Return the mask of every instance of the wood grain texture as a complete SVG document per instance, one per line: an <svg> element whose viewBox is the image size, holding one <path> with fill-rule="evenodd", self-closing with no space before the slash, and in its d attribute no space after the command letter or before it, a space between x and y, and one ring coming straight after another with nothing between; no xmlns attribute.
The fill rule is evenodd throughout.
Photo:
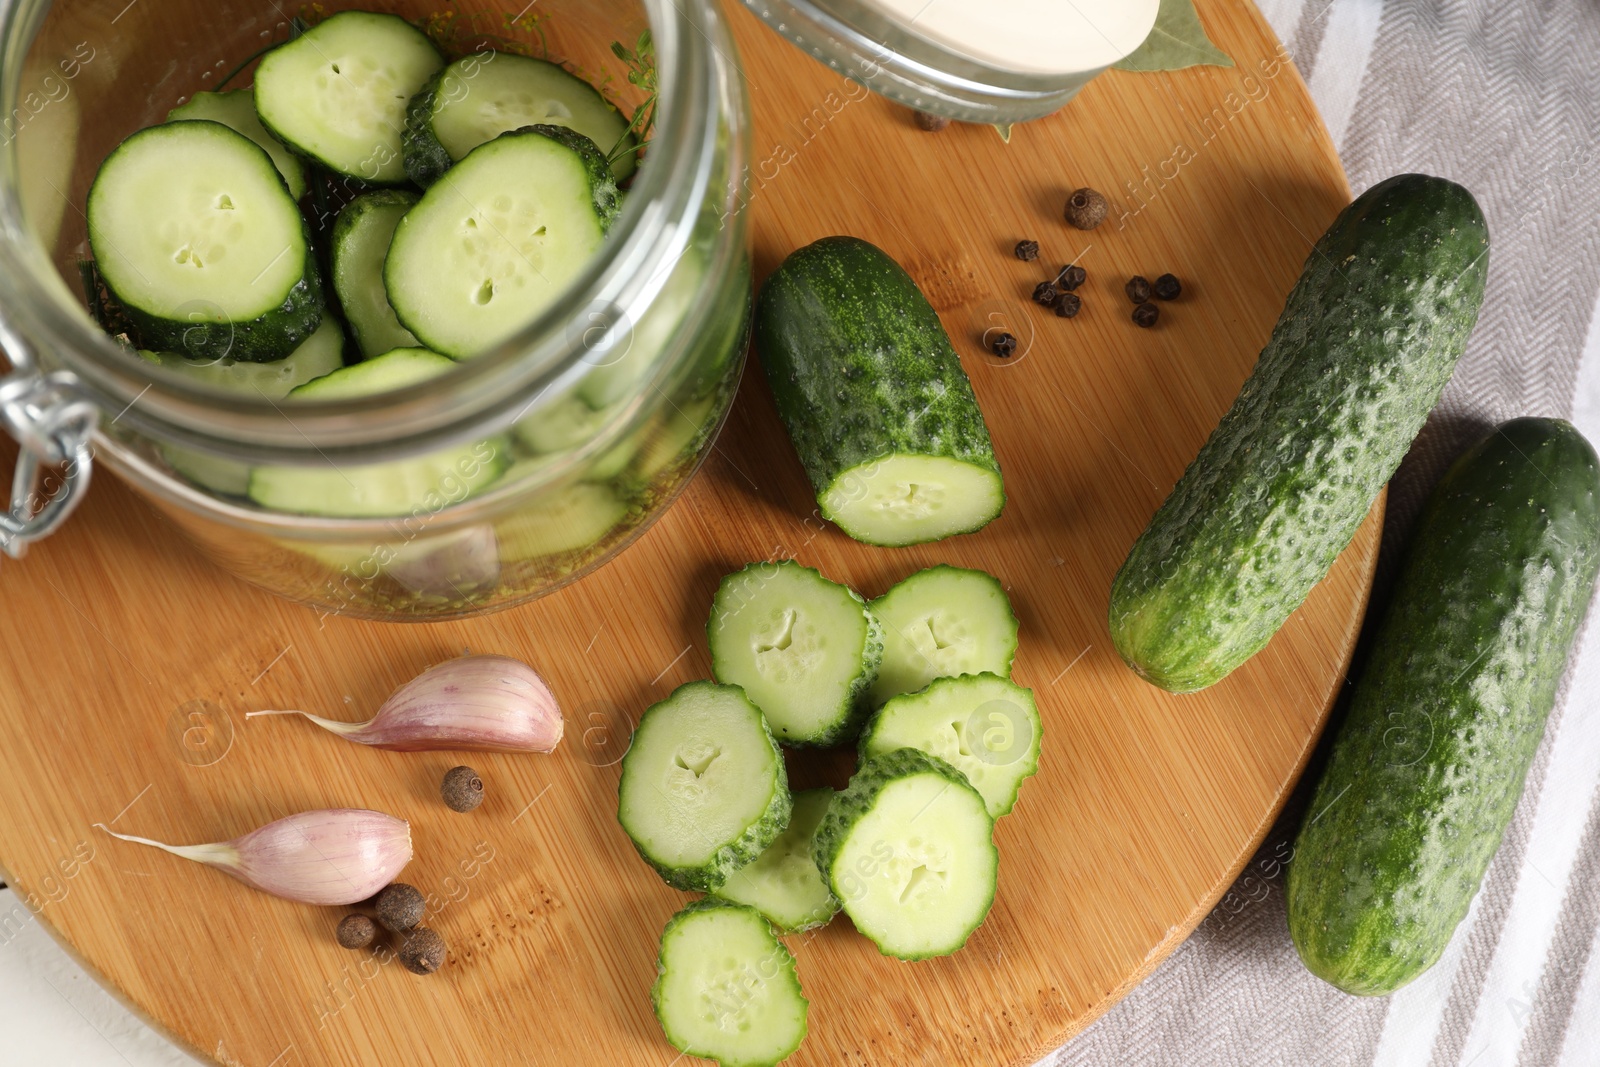
<svg viewBox="0 0 1600 1067"><path fill-rule="evenodd" d="M906 264L941 311L987 413L1010 496L1004 516L977 536L895 551L858 546L821 522L754 363L708 463L673 509L615 563L537 603L479 620L405 627L325 619L245 585L193 556L154 512L108 478L63 531L0 573L0 863L70 949L181 1043L223 1064L673 1064L648 1000L659 929L683 901L639 860L615 820L617 761L643 708L709 669L703 624L717 579L752 558L790 554L872 597L917 568L942 561L992 570L1007 585L1022 625L1015 679L1035 689L1046 730L1042 767L998 829L1001 886L991 917L958 956L908 965L884 958L844 920L790 940L811 1005L811 1036L792 1064L1026 1064L1098 1015L1177 945L1226 888L1276 814L1320 730L1354 643L1376 554L1381 500L1331 573L1266 650L1216 688L1177 698L1141 682L1115 657L1105 626L1109 581L1131 543L1238 391L1316 237L1349 198L1338 161L1302 84L1270 32L1248 2L1201 0L1203 22L1238 66L1099 78L1063 114L1017 129L1009 147L986 127L922 133L907 113L849 86L731 8L756 121L750 202L759 275L798 245L835 232L865 236ZM180 843L226 838L297 809L370 805L412 820L417 858L404 876L436 899L430 921L450 942L451 964L426 980L336 947L338 913L273 900L202 867L100 835L91 823ZM467 649L521 656L545 674L566 709L568 738L552 757L469 756L488 784L488 801L469 816L448 811L435 791L454 754L391 754L344 743L292 718L243 721L251 708L293 706L358 719L420 668ZM1061 321L1026 300L1043 273L1076 258L1090 272L1081 316ZM1122 281L1172 270L1187 286L1153 331L1132 326ZM1118 210L1093 234L1068 230L1059 219L1066 192L1083 184L1105 190ZM794 761L794 785L843 784L848 755ZM981 331L999 324L1017 334L1024 354L1003 363L980 352ZM1040 240L1045 267L1011 258L1021 237Z"/></svg>

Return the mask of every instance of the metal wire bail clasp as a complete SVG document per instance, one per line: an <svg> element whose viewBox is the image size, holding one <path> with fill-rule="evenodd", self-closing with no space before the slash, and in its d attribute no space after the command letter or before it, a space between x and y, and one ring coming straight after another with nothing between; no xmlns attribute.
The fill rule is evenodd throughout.
<svg viewBox="0 0 1600 1067"><path fill-rule="evenodd" d="M43 374L13 356L14 370L0 380L0 423L21 445L12 482L10 511L0 513L0 549L13 558L21 558L30 542L49 535L71 513L88 489L92 459L91 437L98 421L98 407L75 392L76 378L67 370ZM59 485L40 487L41 472L62 467Z"/></svg>

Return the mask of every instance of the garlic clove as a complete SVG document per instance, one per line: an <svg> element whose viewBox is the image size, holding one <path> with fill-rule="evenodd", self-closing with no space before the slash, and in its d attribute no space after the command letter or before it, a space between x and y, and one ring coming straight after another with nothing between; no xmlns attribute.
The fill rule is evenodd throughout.
<svg viewBox="0 0 1600 1067"><path fill-rule="evenodd" d="M480 750L548 753L554 749L562 737L564 726L557 700L541 677L528 665L510 657L494 655L467 655L433 666L395 690L372 719L362 723L339 722L300 711L254 711L245 716L299 714L326 729L357 743L398 751L449 750Z"/></svg>
<svg viewBox="0 0 1600 1067"><path fill-rule="evenodd" d="M368 899L392 882L413 857L409 823L384 813L362 809L329 809L300 813L277 820L230 841L182 846L115 832L99 822L93 825L117 839L159 848L178 856L212 866L253 887L279 897L315 905L347 905Z"/></svg>

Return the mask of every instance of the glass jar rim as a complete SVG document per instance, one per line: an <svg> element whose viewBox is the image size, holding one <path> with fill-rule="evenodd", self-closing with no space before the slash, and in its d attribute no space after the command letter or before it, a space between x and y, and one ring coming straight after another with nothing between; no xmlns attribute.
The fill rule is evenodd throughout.
<svg viewBox="0 0 1600 1067"><path fill-rule="evenodd" d="M427 382L395 390L376 399L297 401L291 421L274 402L205 388L163 367L130 359L71 298L47 252L24 221L16 181L15 141L0 148L0 282L8 296L0 312L0 330L8 346L23 346L76 376L75 389L123 426L153 438L251 463L371 462L418 454L504 430L544 395L553 395L586 371L585 355L604 344L604 334L639 321L659 293L673 265L684 253L711 179L722 112L710 0L643 0L654 42L660 95L648 166L642 166L601 251L553 305L508 340ZM22 60L49 6L28 0L0 0L0 39L8 75L0 84L0 106L9 114L20 89Z"/></svg>

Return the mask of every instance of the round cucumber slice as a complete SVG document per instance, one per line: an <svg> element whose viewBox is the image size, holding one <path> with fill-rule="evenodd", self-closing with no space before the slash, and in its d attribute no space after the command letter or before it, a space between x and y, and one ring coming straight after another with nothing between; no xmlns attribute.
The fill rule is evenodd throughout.
<svg viewBox="0 0 1600 1067"><path fill-rule="evenodd" d="M600 541L626 517L629 508L609 487L597 483L584 482L572 485L503 521L498 532L503 559L514 561L532 560L580 551ZM507 471L507 477L514 479L521 464L537 464L542 457L524 460Z"/></svg>
<svg viewBox="0 0 1600 1067"><path fill-rule="evenodd" d="M839 904L823 881L814 857L814 835L834 794L833 789L823 788L794 793L792 818L786 830L756 860L734 871L716 894L721 898L754 907L783 932L797 932L825 925L839 911Z"/></svg>
<svg viewBox="0 0 1600 1067"><path fill-rule="evenodd" d="M189 359L177 354L140 350L142 358L172 370L196 382L230 392L262 396L275 400L284 398L295 388L340 369L343 365L344 335L337 323L330 318L324 320L310 337L284 359L270 362L240 361L226 358L206 361Z"/></svg>
<svg viewBox="0 0 1600 1067"><path fill-rule="evenodd" d="M503 135L471 152L433 185L397 225L384 266L385 288L401 323L429 347L458 359L473 356L509 338L557 299L598 250L616 210L616 188L594 146L560 127L536 127Z"/></svg>
<svg viewBox="0 0 1600 1067"><path fill-rule="evenodd" d="M251 140L218 122L194 120L165 123L131 134L102 164L89 193L86 212L90 245L107 286L136 319L146 345L195 357L269 361L283 358L311 334L323 317L322 295L303 220L271 158Z"/></svg>
<svg viewBox="0 0 1600 1067"><path fill-rule="evenodd" d="M784 762L760 712L738 687L703 681L688 683L645 711L624 757L619 788L619 820L641 854L673 887L711 892L722 886L730 872L758 857L786 827L792 810Z"/></svg>
<svg viewBox="0 0 1600 1067"><path fill-rule="evenodd" d="M961 771L972 786L983 796L990 816L997 819L1011 811L1023 781L1037 771L1043 729L1031 691L991 673L937 679L920 692L898 695L886 703L865 730L859 746L863 760L909 746L941 759Z"/></svg>
<svg viewBox="0 0 1600 1067"><path fill-rule="evenodd" d="M417 195L403 190L383 190L358 196L342 209L335 223L330 242L330 271L333 288L365 358L397 348L417 347L418 339L401 325L388 301L383 279L383 268L394 231L402 216L417 202Z"/></svg>
<svg viewBox="0 0 1600 1067"><path fill-rule="evenodd" d="M445 63L427 36L397 15L346 10L323 20L304 34L266 53L254 76L255 103L263 125L279 139L337 173L380 185L406 181L401 138L408 101Z"/></svg>
<svg viewBox="0 0 1600 1067"><path fill-rule="evenodd" d="M684 1054L715 1060L722 1067L773 1067L798 1049L807 1034L808 1003L800 987L794 957L773 934L765 919L754 909L708 898L691 904L672 918L663 931L652 998L657 1016L670 1043Z"/></svg>
<svg viewBox="0 0 1600 1067"><path fill-rule="evenodd" d="M866 761L843 792L834 797L815 836L815 855L825 879L856 927L887 955L910 960L950 954L958 950L986 917L995 893L998 855L992 840L993 824L981 795L948 763L906 747Z"/></svg>
<svg viewBox="0 0 1600 1067"><path fill-rule="evenodd" d="M1002 508L1005 496L999 471L947 457L900 454L870 460L842 472L818 495L822 514L856 540L875 545L898 546L918 544L976 530L988 523Z"/></svg>
<svg viewBox="0 0 1600 1067"><path fill-rule="evenodd" d="M1018 626L1003 588L994 577L981 571L939 565L909 576L869 605L872 612L884 624L884 658L870 698L877 705L900 693L919 691L935 678L987 672L1008 678L1017 645Z"/></svg>
<svg viewBox="0 0 1600 1067"><path fill-rule="evenodd" d="M791 560L752 563L723 579L714 600L707 628L713 671L719 681L740 685L765 716L775 736L783 743L827 746L849 738L859 727L866 694L876 675L883 648L882 628L856 593Z"/></svg>
<svg viewBox="0 0 1600 1067"><path fill-rule="evenodd" d="M602 152L635 143L626 120L592 85L550 62L505 52L481 51L454 61L426 85L408 105L405 143L407 171L420 186L430 185L450 164L503 133L538 124L568 126L592 140ZM636 152L621 153L612 171L619 182L634 173Z"/></svg>

